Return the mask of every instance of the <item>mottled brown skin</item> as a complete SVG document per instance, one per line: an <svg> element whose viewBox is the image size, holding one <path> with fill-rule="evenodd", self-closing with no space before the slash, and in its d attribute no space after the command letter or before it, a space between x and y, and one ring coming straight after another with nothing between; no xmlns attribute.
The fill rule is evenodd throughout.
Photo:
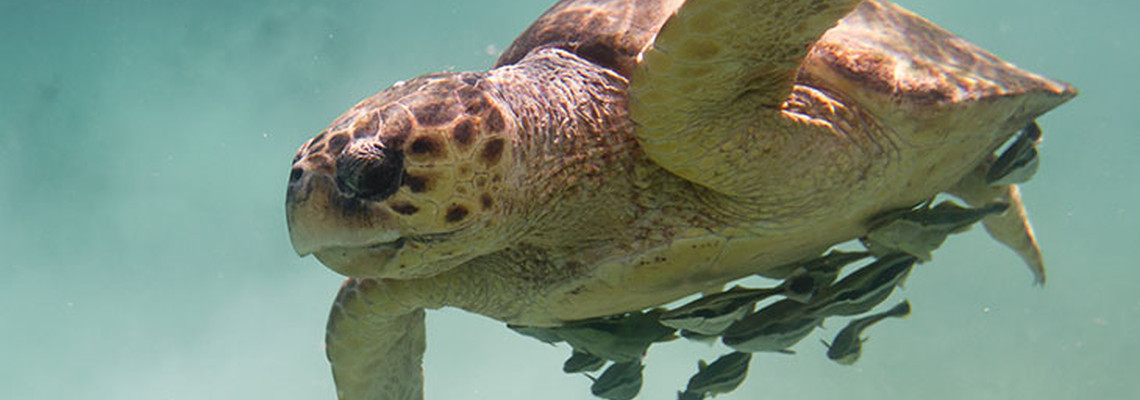
<svg viewBox="0 0 1140 400"><path fill-rule="evenodd" d="M683 0L637 0L623 1L601 0L560 1L541 16L526 30L500 56L494 67L519 63L531 50L542 47L553 47L563 49L597 65L611 70L625 77L629 77L636 65L636 59L643 49L652 39L666 19L682 4Z"/></svg>
<svg viewBox="0 0 1140 400"><path fill-rule="evenodd" d="M433 74L402 82L358 104L298 151L291 174L286 205L294 248L350 278L338 295L328 326L328 352L341 398L422 398L423 309L453 306L517 325L548 325L656 306L752 274L785 276L780 266L815 256L834 244L865 235L871 217L887 210L912 206L942 191L972 193L971 202L1009 194L955 187L1024 124L1075 95L1075 89L1020 70L895 6L878 2L772 0L767 1L689 0L673 20L680 0L566 0L554 6L508 48L491 71Z"/></svg>

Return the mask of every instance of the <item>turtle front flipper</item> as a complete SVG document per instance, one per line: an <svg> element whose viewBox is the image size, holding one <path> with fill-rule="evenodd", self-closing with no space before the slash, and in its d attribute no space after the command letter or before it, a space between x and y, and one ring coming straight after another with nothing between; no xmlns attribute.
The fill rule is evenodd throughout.
<svg viewBox="0 0 1140 400"><path fill-rule="evenodd" d="M636 58L664 22L685 0L640 0L636 1L604 0L561 0L542 15L507 48L502 53L495 64L494 68L517 63L534 50L547 47L560 48L602 67L627 77L636 63Z"/></svg>
<svg viewBox="0 0 1140 400"><path fill-rule="evenodd" d="M425 313L423 308L407 308L392 295L384 283L369 279L348 279L338 294L329 317L326 335L326 350L336 384L338 400L382 399L389 400L423 400L423 374L421 364L425 348Z"/></svg>
<svg viewBox="0 0 1140 400"><path fill-rule="evenodd" d="M1046 274L1042 256L1018 189L1017 185L1013 184L993 186L987 183L987 175L993 162L992 157L978 166L951 189L949 193L976 207L996 202L1009 204L1007 211L985 217L982 222L991 237L1016 252L1033 273L1035 285L1045 285Z"/></svg>
<svg viewBox="0 0 1140 400"><path fill-rule="evenodd" d="M859 4L861 0L688 0L663 26L651 45L643 51L631 77L630 102L631 118L637 123L636 136L647 153L655 162L675 174L724 194L744 196L756 195L787 179L778 176L809 165L798 165L804 160L819 161L822 154L802 154L821 141L813 135L834 135L826 123L806 121L784 113L782 107L792 92L797 70L816 39Z"/></svg>

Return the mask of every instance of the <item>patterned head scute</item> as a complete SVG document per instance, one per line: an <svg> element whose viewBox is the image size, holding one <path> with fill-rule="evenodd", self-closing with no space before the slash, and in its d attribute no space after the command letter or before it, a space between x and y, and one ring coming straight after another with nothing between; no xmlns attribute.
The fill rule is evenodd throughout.
<svg viewBox="0 0 1140 400"><path fill-rule="evenodd" d="M287 206L291 235L299 253L311 252L338 271L351 276L400 277L429 275L473 256L455 243L489 236L510 157L510 143L506 134L509 116L480 85L482 73L447 73L429 75L400 83L358 104L332 123L330 127L302 146L295 158L288 191ZM358 260L341 260L346 252L377 247L393 253L372 262L386 265L366 267Z"/></svg>

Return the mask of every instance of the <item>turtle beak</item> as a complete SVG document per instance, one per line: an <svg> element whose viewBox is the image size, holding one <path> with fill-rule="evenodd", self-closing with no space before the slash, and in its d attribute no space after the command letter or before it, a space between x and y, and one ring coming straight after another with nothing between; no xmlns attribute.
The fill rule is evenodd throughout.
<svg viewBox="0 0 1140 400"><path fill-rule="evenodd" d="M305 170L299 166L294 166L291 172L286 194L286 211L287 225L292 246L297 254L302 257L310 254L317 249L312 237L306 233L312 231L307 225L311 225L310 221L314 220L301 205L306 202L313 190L312 178L305 175Z"/></svg>
<svg viewBox="0 0 1140 400"><path fill-rule="evenodd" d="M328 237L338 231L335 221L330 217L328 196L335 187L333 182L324 174L318 173L302 163L297 163L292 169L286 193L286 218L292 246L299 256L303 257L330 245Z"/></svg>
<svg viewBox="0 0 1140 400"><path fill-rule="evenodd" d="M400 231L384 227L382 211L355 196L339 191L333 175L302 161L293 166L286 192L286 216L291 243L296 253L302 257L325 249L374 247L389 243L394 243L400 239Z"/></svg>

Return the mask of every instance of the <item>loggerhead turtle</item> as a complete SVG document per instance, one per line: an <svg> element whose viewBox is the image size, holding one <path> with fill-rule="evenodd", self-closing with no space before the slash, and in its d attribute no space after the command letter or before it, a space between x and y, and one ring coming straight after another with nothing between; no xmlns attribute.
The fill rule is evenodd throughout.
<svg viewBox="0 0 1140 400"><path fill-rule="evenodd" d="M945 191L976 205L1002 199L1011 210L984 220L992 235L1018 252L1043 280L1043 267L1015 186L988 186L985 176L995 150L1035 118L1077 95L1074 87L1021 70L895 5L872 0L563 0L552 7L505 50L491 71L434 73L398 83L356 105L298 150L288 184L286 208L292 244L300 255L312 254L328 267L349 277L337 295L327 327L327 349L340 399L421 399L425 309L453 306L512 324L542 326L645 309L755 274L780 278L791 272L781 266L816 257L832 245L866 235L872 218L886 211L914 206Z"/></svg>

